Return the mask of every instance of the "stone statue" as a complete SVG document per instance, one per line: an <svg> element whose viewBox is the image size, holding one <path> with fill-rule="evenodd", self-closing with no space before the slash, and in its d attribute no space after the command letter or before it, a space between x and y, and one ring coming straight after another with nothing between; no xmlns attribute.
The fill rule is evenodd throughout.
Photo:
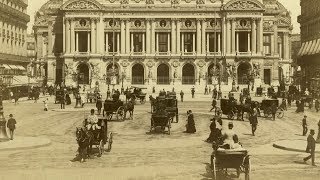
<svg viewBox="0 0 320 180"><path fill-rule="evenodd" d="M257 63L253 65L253 73L256 78L260 78L260 65L261 64Z"/></svg>
<svg viewBox="0 0 320 180"><path fill-rule="evenodd" d="M146 4L154 4L154 0L146 0Z"/></svg>
<svg viewBox="0 0 320 180"><path fill-rule="evenodd" d="M152 72L153 71L149 70L148 77L150 80L152 77Z"/></svg>
<svg viewBox="0 0 320 180"><path fill-rule="evenodd" d="M205 0L197 0L196 3L199 4L205 4Z"/></svg>
<svg viewBox="0 0 320 180"><path fill-rule="evenodd" d="M171 0L171 3L174 5L178 5L180 2L180 0Z"/></svg>
<svg viewBox="0 0 320 180"><path fill-rule="evenodd" d="M176 80L177 76L177 69L175 69L174 74L175 75L173 75Z"/></svg>
<svg viewBox="0 0 320 180"><path fill-rule="evenodd" d="M130 2L127 0L121 0L120 3L123 4L128 4Z"/></svg>

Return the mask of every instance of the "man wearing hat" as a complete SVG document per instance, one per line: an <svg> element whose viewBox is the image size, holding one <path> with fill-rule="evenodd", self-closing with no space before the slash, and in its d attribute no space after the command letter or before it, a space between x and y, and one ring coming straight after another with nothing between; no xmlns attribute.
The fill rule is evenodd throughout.
<svg viewBox="0 0 320 180"><path fill-rule="evenodd" d="M308 130L307 126L307 122L306 121L307 115L304 115L304 118L302 120L303 134L304 137L306 135Z"/></svg>
<svg viewBox="0 0 320 180"><path fill-rule="evenodd" d="M12 114L10 114L9 117L10 117L7 123L7 128L9 129L10 133L10 139L13 140L14 131L16 127L15 128L16 122L16 120L14 119Z"/></svg>
<svg viewBox="0 0 320 180"><path fill-rule="evenodd" d="M315 152L316 142L313 136L314 136L315 132L312 128L310 131L310 133L307 139L307 145L306 152L311 154L307 157L306 157L303 159L306 164L307 159L308 160L311 159L312 163L313 166L317 166L315 164Z"/></svg>
<svg viewBox="0 0 320 180"><path fill-rule="evenodd" d="M233 128L234 126L232 122L229 122L228 125L228 130L224 130L222 131L223 147L226 149L230 149L234 143L233 136L235 135L235 131L234 133Z"/></svg>

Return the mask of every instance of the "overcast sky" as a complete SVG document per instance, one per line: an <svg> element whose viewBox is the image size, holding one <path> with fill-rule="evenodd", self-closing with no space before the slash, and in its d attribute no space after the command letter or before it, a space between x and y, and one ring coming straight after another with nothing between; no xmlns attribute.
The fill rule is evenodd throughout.
<svg viewBox="0 0 320 180"><path fill-rule="evenodd" d="M299 33L300 31L300 26L297 22L297 16L300 15L301 10L300 9L300 0L277 0L280 2L291 12L292 20L292 21L294 28L293 33ZM30 15L31 19L30 23L28 25L28 32L31 33L32 25L34 21L34 15L37 10L46 2L49 0L29 0L28 13Z"/></svg>

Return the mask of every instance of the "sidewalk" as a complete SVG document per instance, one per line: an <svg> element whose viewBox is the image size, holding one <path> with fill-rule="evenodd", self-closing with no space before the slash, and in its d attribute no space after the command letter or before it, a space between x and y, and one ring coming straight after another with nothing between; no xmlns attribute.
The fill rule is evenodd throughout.
<svg viewBox="0 0 320 180"><path fill-rule="evenodd" d="M283 141L278 141L273 144L273 147L285 150L299 152L304 152L306 151L307 141L305 140L281 140ZM320 153L320 145L318 142L316 145L316 153Z"/></svg>
<svg viewBox="0 0 320 180"><path fill-rule="evenodd" d="M20 137L18 136L11 140L4 142L0 142L0 151L19 150L31 149L36 148L47 146L51 144L51 142L50 140L46 138L32 137Z"/></svg>

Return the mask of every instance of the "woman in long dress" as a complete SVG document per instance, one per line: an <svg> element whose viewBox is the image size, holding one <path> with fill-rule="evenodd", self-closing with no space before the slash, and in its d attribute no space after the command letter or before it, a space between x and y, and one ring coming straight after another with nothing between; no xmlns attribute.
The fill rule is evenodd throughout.
<svg viewBox="0 0 320 180"><path fill-rule="evenodd" d="M194 117L191 110L188 110L187 113L187 122L186 129L186 133L195 133L196 131L194 119Z"/></svg>

